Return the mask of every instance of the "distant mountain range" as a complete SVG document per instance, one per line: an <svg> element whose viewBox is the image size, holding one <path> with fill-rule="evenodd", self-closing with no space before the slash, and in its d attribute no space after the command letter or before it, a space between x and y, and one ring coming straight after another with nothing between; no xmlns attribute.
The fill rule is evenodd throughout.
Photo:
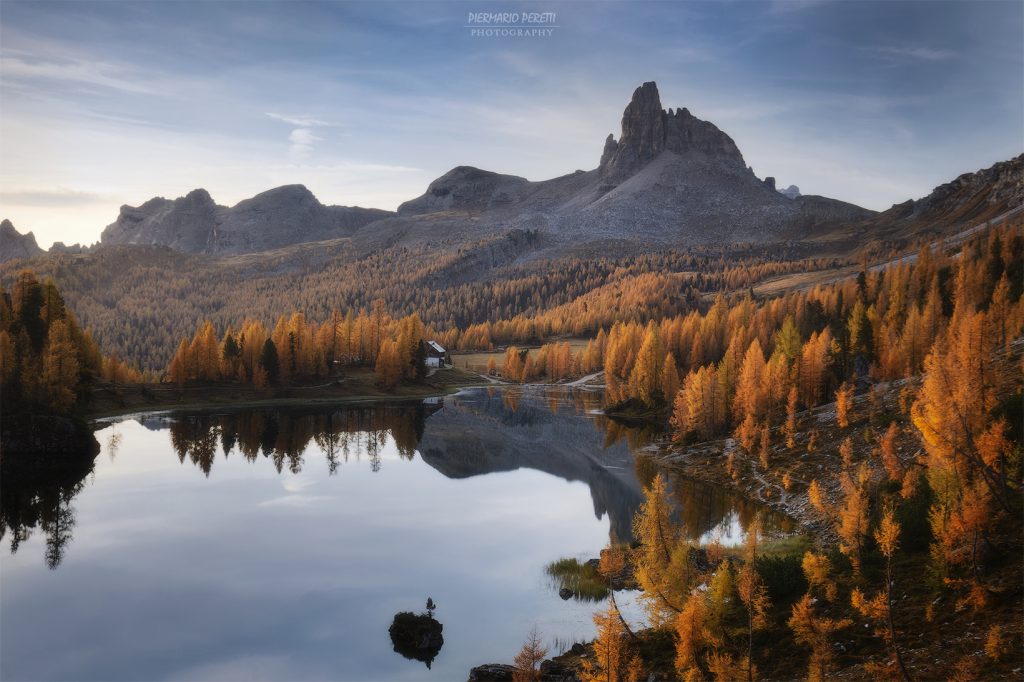
<svg viewBox="0 0 1024 682"><path fill-rule="evenodd" d="M22 258L28 258L46 253L43 249L39 247L32 232L23 235L18 232L10 220L4 219L0 224L0 262Z"/></svg>
<svg viewBox="0 0 1024 682"><path fill-rule="evenodd" d="M637 88L623 114L619 139L608 135L597 168L539 182L459 165L429 184L424 194L401 205L397 212L322 204L304 185L289 185L266 191L231 207L217 205L207 191L199 188L178 199L154 198L137 207L123 206L117 220L102 230L101 245L166 246L185 253L242 254L347 237L362 254L397 245L424 246L465 243L518 229L538 231L548 249L574 251L586 245L613 242L639 249L743 242L768 243L779 241L843 242L850 246L871 238L909 238L916 234L941 233L969 222L988 219L1024 203L1024 155L960 177L919 200L906 202L879 213L827 197L801 195L795 186L777 192L774 178L757 178L732 139L710 122L698 119L686 109L663 109L656 84L650 81ZM0 262L42 253L31 234L21 236L7 220L0 229ZM78 252L82 249L57 244L52 253Z"/></svg>
<svg viewBox="0 0 1024 682"><path fill-rule="evenodd" d="M262 251L298 243L314 242L350 235L362 226L392 214L386 211L356 207L325 206L303 185L287 185L264 192L230 207L217 205L205 189L196 189L184 197L173 200L154 198L138 207L122 206L118 219L103 231L101 239L102 244L126 244L165 245L180 251L196 253L242 253Z"/></svg>

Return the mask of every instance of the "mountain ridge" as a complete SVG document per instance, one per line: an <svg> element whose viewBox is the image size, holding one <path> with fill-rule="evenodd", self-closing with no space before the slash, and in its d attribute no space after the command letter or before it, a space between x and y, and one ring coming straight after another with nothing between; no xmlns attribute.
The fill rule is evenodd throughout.
<svg viewBox="0 0 1024 682"><path fill-rule="evenodd" d="M37 244L34 234L30 231L23 235L17 230L9 219L3 219L0 223L0 262L21 258L29 258L47 253Z"/></svg>
<svg viewBox="0 0 1024 682"><path fill-rule="evenodd" d="M262 192L231 207L218 205L204 188L175 199L155 197L138 206L122 205L117 219L103 230L100 245L159 245L183 252L230 255L253 253L342 238L351 239L357 253L365 255L394 246L449 248L520 229L542 233L540 241L550 253L567 253L607 243L631 244L630 249L677 248L716 243L763 243L803 241L849 249L869 239L893 240L935 234L970 220L990 218L1024 203L1024 154L937 186L928 196L898 204L880 213L831 198L776 190L774 177L757 178L730 136L685 108L663 109L656 83L648 82L636 88L621 117L619 138L607 136L597 168L538 181L468 166L457 166L430 183L423 194L401 204L396 211L324 205L304 185L285 185ZM21 247L9 229L0 250L0 260L41 254L34 242ZM80 253L88 249L53 245L52 253Z"/></svg>
<svg viewBox="0 0 1024 682"><path fill-rule="evenodd" d="M324 205L304 185L294 184L270 189L229 207L216 204L208 192L200 187L172 201L158 196L137 207L122 206L117 220L106 227L101 234L101 244L130 244L163 245L188 253L218 253L233 254L260 251L296 244L350 236L358 227L393 214L379 209Z"/></svg>

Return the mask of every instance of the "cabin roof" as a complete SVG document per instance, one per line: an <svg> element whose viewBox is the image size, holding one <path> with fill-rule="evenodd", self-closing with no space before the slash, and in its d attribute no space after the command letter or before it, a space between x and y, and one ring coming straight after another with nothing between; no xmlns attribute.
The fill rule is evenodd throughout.
<svg viewBox="0 0 1024 682"><path fill-rule="evenodd" d="M431 340L426 342L428 349L433 351L440 355L444 355L446 352L444 348L440 344L435 341Z"/></svg>

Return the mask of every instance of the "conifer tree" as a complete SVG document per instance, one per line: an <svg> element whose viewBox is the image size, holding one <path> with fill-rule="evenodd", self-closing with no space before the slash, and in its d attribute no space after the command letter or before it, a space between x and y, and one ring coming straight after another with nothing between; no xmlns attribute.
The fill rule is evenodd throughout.
<svg viewBox="0 0 1024 682"><path fill-rule="evenodd" d="M609 603L608 608L594 614L594 622L597 627L597 637L593 643L594 657L583 659L582 678L583 682L640 682L642 671L642 665L635 653L631 652L625 637L625 631L620 614L614 603Z"/></svg>
<svg viewBox="0 0 1024 682"><path fill-rule="evenodd" d="M657 325L651 322L647 327L629 379L629 384L634 394L646 405L653 406L662 398L661 381L662 368L665 355Z"/></svg>
<svg viewBox="0 0 1024 682"><path fill-rule="evenodd" d="M402 362L396 342L389 340L384 340L377 355L375 370L379 382L385 389L393 389L398 383L402 374Z"/></svg>
<svg viewBox="0 0 1024 682"><path fill-rule="evenodd" d="M260 366L266 373L266 379L267 383L276 385L280 378L280 366L278 353L276 345L271 338L267 338L264 343L260 358Z"/></svg>
<svg viewBox="0 0 1024 682"><path fill-rule="evenodd" d="M79 367L76 349L71 339L66 322L61 318L51 324L48 331L43 360L43 384L46 388L50 406L60 412L66 411L72 407L76 400L79 377Z"/></svg>
<svg viewBox="0 0 1024 682"><path fill-rule="evenodd" d="M850 414L852 409L852 405L854 388L852 384L845 383L840 386L836 393L836 423L841 428L847 428L850 424Z"/></svg>
<svg viewBox="0 0 1024 682"><path fill-rule="evenodd" d="M657 624L669 623L681 609L688 593L688 544L682 540L678 526L673 523L671 507L665 478L659 472L644 493L644 500L634 519L634 537L641 543L633 553L633 561L637 581L644 590L640 596L648 612L650 622Z"/></svg>
<svg viewBox="0 0 1024 682"><path fill-rule="evenodd" d="M893 581L892 560L899 545L900 525L895 519L891 508L886 510L879 526L874 535L880 551L886 560L885 583L883 590L873 598L867 599L858 587L851 593L851 602L854 608L863 615L874 620L879 624L876 633L886 641L900 674L906 682L910 682L911 678L904 663L896 635L893 619Z"/></svg>
<svg viewBox="0 0 1024 682"><path fill-rule="evenodd" d="M824 682L829 679L832 670L833 652L832 647L834 633L851 625L852 621L848 619L833 619L816 614L812 596L808 592L792 608L791 616L787 623L792 631L797 642L810 647L811 651L807 678L808 682Z"/></svg>
<svg viewBox="0 0 1024 682"><path fill-rule="evenodd" d="M768 627L767 612L770 607L770 601L764 584L756 569L756 563L761 524L760 518L756 518L754 522L748 526L744 546L744 562L737 577L736 590L740 600L746 609L747 621L746 678L749 682L753 681L755 674L753 663L753 640L754 632Z"/></svg>
<svg viewBox="0 0 1024 682"><path fill-rule="evenodd" d="M661 372L661 393L665 401L672 405L679 390L679 377L675 361L673 357L670 353L666 353Z"/></svg>
<svg viewBox="0 0 1024 682"><path fill-rule="evenodd" d="M516 669L513 673L513 682L538 682L541 678L539 666L547 655L548 649L544 646L537 627L533 625L522 648L516 655L513 662Z"/></svg>

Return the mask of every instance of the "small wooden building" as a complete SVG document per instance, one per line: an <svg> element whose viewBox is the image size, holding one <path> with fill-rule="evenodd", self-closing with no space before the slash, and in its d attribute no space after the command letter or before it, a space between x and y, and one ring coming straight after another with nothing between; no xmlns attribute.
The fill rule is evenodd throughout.
<svg viewBox="0 0 1024 682"><path fill-rule="evenodd" d="M426 367L435 367L439 368L444 366L446 362L447 354L446 350L438 343L433 341L424 341L425 361Z"/></svg>

